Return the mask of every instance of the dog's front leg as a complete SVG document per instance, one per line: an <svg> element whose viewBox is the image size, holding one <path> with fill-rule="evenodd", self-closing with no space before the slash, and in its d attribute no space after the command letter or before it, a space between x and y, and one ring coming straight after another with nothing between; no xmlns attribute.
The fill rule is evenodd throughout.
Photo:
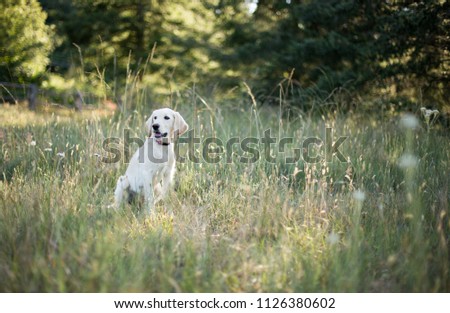
<svg viewBox="0 0 450 313"><path fill-rule="evenodd" d="M130 185L128 179L126 175L119 177L114 194L115 202L114 208L119 208L123 201L124 195L124 193L128 190L129 190Z"/></svg>
<svg viewBox="0 0 450 313"><path fill-rule="evenodd" d="M155 204L159 202L162 198L162 187L161 183L157 182L156 184L154 181L153 185L154 197L154 202Z"/></svg>
<svg viewBox="0 0 450 313"><path fill-rule="evenodd" d="M156 200L155 203L165 198L167 195L172 185L173 179L175 172L175 167L173 166L167 169L164 173L161 181L158 185L158 195Z"/></svg>
<svg viewBox="0 0 450 313"><path fill-rule="evenodd" d="M151 215L154 204L154 196L153 191L152 184L151 180L149 180L145 182L144 186L144 190L145 204L148 210L148 213Z"/></svg>

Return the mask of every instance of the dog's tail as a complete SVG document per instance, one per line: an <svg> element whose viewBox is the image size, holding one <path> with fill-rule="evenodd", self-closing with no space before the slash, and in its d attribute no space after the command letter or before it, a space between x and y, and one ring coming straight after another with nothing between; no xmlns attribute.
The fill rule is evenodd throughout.
<svg viewBox="0 0 450 313"><path fill-rule="evenodd" d="M115 207L118 208L120 208L119 207L123 201L124 196L124 192L125 192L129 189L130 185L128 179L126 175L122 176L120 176L117 182L116 188L114 193L115 199Z"/></svg>

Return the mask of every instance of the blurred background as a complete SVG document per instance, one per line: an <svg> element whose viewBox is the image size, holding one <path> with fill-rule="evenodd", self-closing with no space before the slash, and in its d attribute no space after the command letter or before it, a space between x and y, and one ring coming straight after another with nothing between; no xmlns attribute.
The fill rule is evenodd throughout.
<svg viewBox="0 0 450 313"><path fill-rule="evenodd" d="M241 97L248 86L261 103L275 104L280 95L279 85L287 84L283 90L291 94L290 105L308 110L312 99L320 102L325 110L338 108L348 110L360 106L378 107L386 105L417 110L423 106L435 107L445 114L448 109L450 58L450 2L443 0L411 1L333 0L174 0L0 0L0 101L11 103L26 98L31 99L31 107L41 104L60 104L77 108L87 105L108 105L113 108L132 108L137 104L129 95L133 92L145 94L144 102L153 103L194 86L205 95Z"/></svg>

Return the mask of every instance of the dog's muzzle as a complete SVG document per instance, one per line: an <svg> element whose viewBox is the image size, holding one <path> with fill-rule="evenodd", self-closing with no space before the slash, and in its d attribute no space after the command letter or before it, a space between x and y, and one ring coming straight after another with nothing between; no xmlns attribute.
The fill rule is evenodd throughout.
<svg viewBox="0 0 450 313"><path fill-rule="evenodd" d="M162 133L158 131L157 130L154 134L154 137L157 143L161 145L169 145L169 143L167 139L166 140L168 133L166 132L167 133Z"/></svg>

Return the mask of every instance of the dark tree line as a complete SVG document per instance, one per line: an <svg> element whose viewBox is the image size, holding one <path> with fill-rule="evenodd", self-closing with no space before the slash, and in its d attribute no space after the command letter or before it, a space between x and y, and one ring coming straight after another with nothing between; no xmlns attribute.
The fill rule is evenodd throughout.
<svg viewBox="0 0 450 313"><path fill-rule="evenodd" d="M269 0L260 0L256 11L251 19L243 22L229 21L228 25L230 33L225 43L233 48L232 53L222 56L223 63L242 72L243 65L247 74L253 80L272 86L294 69L292 78L301 88L329 92L337 88L346 88L352 91L357 90L375 91L381 88L390 88L397 92L403 89L414 89L431 98L441 101L448 98L450 84L450 3L446 1L392 1L334 0L292 1L288 2Z"/></svg>
<svg viewBox="0 0 450 313"><path fill-rule="evenodd" d="M416 1L374 0L258 0L255 12L250 12L247 0L96 0L24 0L18 1L0 0L3 13L15 6L27 6L41 12L34 15L44 24L34 21L35 25L41 25L33 38L51 38L51 45L41 43L29 44L36 50L32 55L42 55L41 62L47 70L63 76L77 68L86 73L100 73L106 81L125 79L130 72L138 73L142 78L153 77L147 81L159 85L178 83L205 85L213 83L222 88L233 87L245 81L254 89L262 93L268 93L284 79L303 92L326 96L332 91L340 88L352 93L377 95L381 90L393 96L400 94L442 103L449 97L450 45L450 2L441 0ZM4 48L21 35L21 30L8 31L8 23L19 23L22 17L11 13L3 14L0 18L2 48L0 58L0 72L3 80L30 80L40 76L23 70L26 59L25 47ZM15 53L25 55L22 59L12 57Z"/></svg>

